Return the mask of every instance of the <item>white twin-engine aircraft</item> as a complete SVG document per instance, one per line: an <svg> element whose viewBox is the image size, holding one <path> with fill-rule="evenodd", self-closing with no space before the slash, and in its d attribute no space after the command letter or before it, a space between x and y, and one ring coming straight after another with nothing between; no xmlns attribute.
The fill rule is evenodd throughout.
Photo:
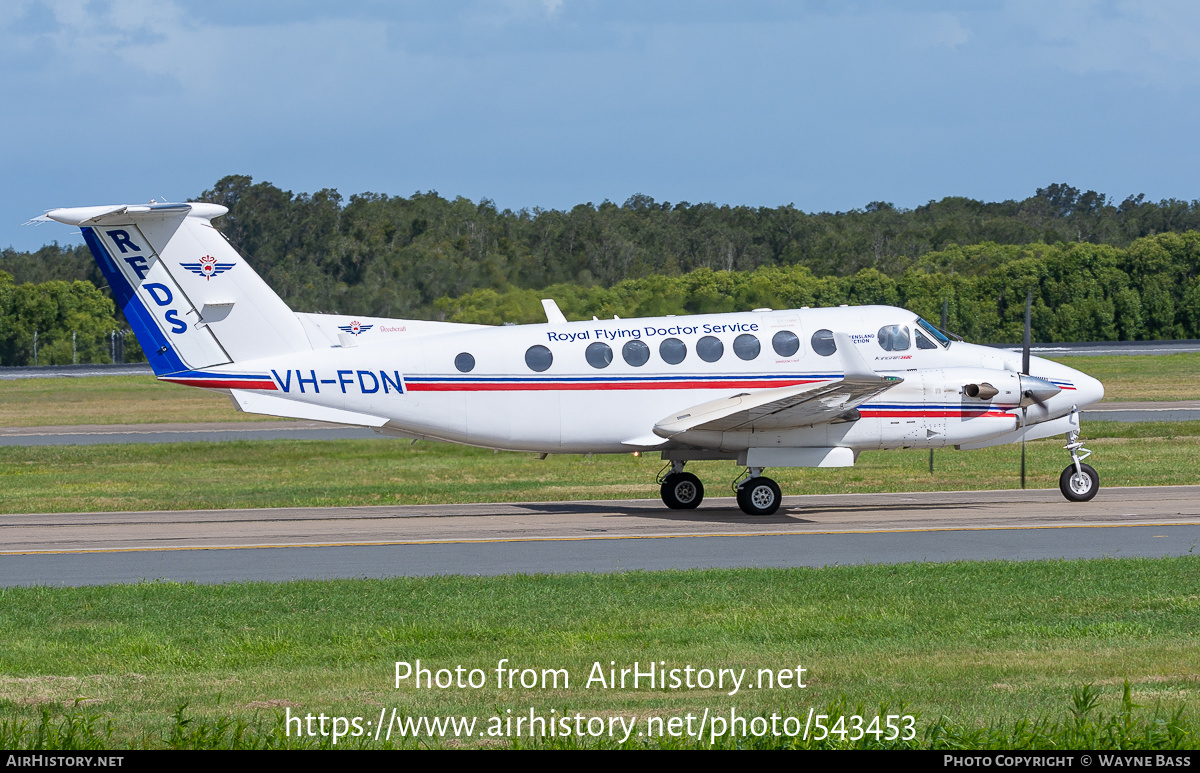
<svg viewBox="0 0 1200 773"><path fill-rule="evenodd" d="M1079 441L1079 410L1102 399L1103 387L1096 379L1054 362L1012 353L953 340L912 312L884 305L568 322L551 299L544 302L548 323L502 327L292 312L210 223L228 210L215 204L153 204L56 209L41 217L79 227L160 380L227 392L241 411L369 427L386 434L540 453L621 453L659 451L668 464L660 475L662 500L670 508L696 508L705 488L684 466L691 460L730 459L747 470L734 484L740 509L751 515L773 514L782 502L779 486L761 473L768 467L851 467L861 450L952 447L970 449L1065 434L1071 459L1059 482L1068 500L1089 501L1099 489L1099 475L1081 460L1090 454Z"/></svg>

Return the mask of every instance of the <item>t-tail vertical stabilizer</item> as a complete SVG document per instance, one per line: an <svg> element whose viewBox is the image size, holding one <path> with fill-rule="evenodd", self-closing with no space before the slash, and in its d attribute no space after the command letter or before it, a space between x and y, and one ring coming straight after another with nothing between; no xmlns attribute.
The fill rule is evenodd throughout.
<svg viewBox="0 0 1200 773"><path fill-rule="evenodd" d="M154 370L159 376L310 349L311 345L297 317L209 222L228 211L224 206L199 203L57 209L46 213L49 219L80 227L85 239Z"/></svg>

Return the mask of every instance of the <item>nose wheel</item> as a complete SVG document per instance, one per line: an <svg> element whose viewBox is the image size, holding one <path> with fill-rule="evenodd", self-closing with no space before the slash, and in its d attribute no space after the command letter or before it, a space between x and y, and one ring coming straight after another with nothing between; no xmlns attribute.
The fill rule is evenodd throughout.
<svg viewBox="0 0 1200 773"><path fill-rule="evenodd" d="M1060 474L1060 490L1067 500L1075 502L1091 501L1100 489L1099 474L1090 466L1083 463L1083 459L1091 455L1091 451L1083 447L1083 442L1079 441L1077 432L1067 432L1067 445L1063 447L1070 452L1072 463Z"/></svg>
<svg viewBox="0 0 1200 773"><path fill-rule="evenodd" d="M1060 489L1065 497L1070 501L1081 502L1091 500L1096 494L1100 487L1098 474L1090 465L1079 463L1078 468L1073 464L1064 469L1060 477Z"/></svg>

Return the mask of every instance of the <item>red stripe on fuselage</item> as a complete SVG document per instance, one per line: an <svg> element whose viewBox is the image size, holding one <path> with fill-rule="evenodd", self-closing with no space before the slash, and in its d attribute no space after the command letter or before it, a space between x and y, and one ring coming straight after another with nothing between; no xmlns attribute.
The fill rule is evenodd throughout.
<svg viewBox="0 0 1200 773"><path fill-rule="evenodd" d="M966 409L923 409L901 410L882 410L866 408L860 408L860 413L863 418L908 417L946 417L993 418L1017 418L1010 413L989 410L977 411Z"/></svg>
<svg viewBox="0 0 1200 773"><path fill-rule="evenodd" d="M205 388L242 389L272 390L277 392L278 388L273 381L257 380L213 379L209 378L203 379L179 379L163 378L159 380L184 385Z"/></svg>
<svg viewBox="0 0 1200 773"><path fill-rule="evenodd" d="M490 383L486 382L464 383L434 383L406 381L405 386L409 392L476 391L579 391L583 390L600 391L625 390L704 389L748 388L755 389L784 387L812 383L817 380L782 380L745 382L739 381L719 381L633 382L575 382Z"/></svg>

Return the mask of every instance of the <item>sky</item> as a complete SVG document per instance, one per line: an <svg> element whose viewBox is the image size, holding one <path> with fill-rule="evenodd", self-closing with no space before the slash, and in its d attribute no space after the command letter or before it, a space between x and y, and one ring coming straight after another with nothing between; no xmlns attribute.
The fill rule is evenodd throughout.
<svg viewBox="0 0 1200 773"><path fill-rule="evenodd" d="M951 195L994 201L1023 198L1056 181L1116 199L1143 192L1150 199L1200 199L1200 4L1171 0L1151 2L710 2L562 0L367 1L291 0L6 0L0 17L0 245L30 250L49 242L78 243L77 231L61 225L21 226L53 207L191 200L226 175L243 174L299 194L334 187L345 197L364 192L406 196L431 189L448 198L490 199L503 209L563 208L644 194L660 201L765 206L792 204L805 211L845 211L883 200L907 209Z"/></svg>

